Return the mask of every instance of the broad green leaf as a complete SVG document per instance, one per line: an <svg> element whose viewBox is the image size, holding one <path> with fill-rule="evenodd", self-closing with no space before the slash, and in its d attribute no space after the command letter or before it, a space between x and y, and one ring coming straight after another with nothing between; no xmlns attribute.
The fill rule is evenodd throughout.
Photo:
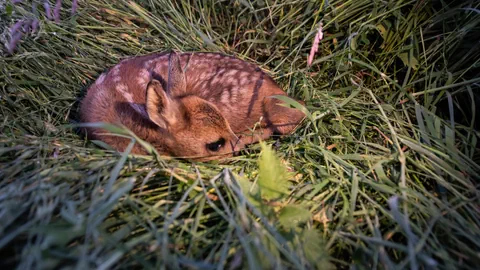
<svg viewBox="0 0 480 270"><path fill-rule="evenodd" d="M367 182L367 184L371 186L376 190L380 192L391 194L396 194L397 190L394 188L388 185L384 184L376 183L372 181Z"/></svg>
<svg viewBox="0 0 480 270"><path fill-rule="evenodd" d="M374 172L375 172L377 176L379 181L378 183L391 183L390 179L387 176L383 168L383 165L384 161L381 161L377 163L373 166Z"/></svg>
<svg viewBox="0 0 480 270"><path fill-rule="evenodd" d="M45 249L52 246L60 247L64 247L66 245L75 238L82 236L85 232L85 225L83 224L80 226L74 226L63 224L55 224L57 225L46 226L42 226L31 229L30 233L36 233L43 236L42 247Z"/></svg>
<svg viewBox="0 0 480 270"><path fill-rule="evenodd" d="M11 4L7 4L5 8L5 12L7 16L11 16L13 12L13 6Z"/></svg>
<svg viewBox="0 0 480 270"><path fill-rule="evenodd" d="M415 70L418 68L418 62L417 58L413 56L409 56L409 53L407 52L399 54L399 57L405 65L410 67Z"/></svg>
<svg viewBox="0 0 480 270"><path fill-rule="evenodd" d="M278 99L282 101L286 104L291 106L301 111L311 120L313 119L312 115L307 108L295 100L287 96L279 95L275 95L271 97L274 98Z"/></svg>
<svg viewBox="0 0 480 270"><path fill-rule="evenodd" d="M384 25L380 24L378 24L377 27L378 31L379 31L381 36L385 39L386 39L386 35L388 30L386 29Z"/></svg>
<svg viewBox="0 0 480 270"><path fill-rule="evenodd" d="M258 186L251 182L247 179L246 178L236 174L234 174L235 178L237 181L242 191L242 192L250 203L257 207L260 206L261 203L259 199L259 193Z"/></svg>
<svg viewBox="0 0 480 270"><path fill-rule="evenodd" d="M288 189L290 184L289 181L290 176L287 170L280 160L275 154L271 147L262 142L261 145L262 151L258 162L259 164L259 178L258 183L261 190L261 194L264 199L271 200L278 199L282 197L288 193Z"/></svg>
<svg viewBox="0 0 480 270"><path fill-rule="evenodd" d="M350 42L350 48L355 51L357 48L357 37L355 37L351 39Z"/></svg>
<svg viewBox="0 0 480 270"><path fill-rule="evenodd" d="M363 45L368 45L370 44L370 40L367 37L367 32L365 32L361 35L360 36L361 43L365 44Z"/></svg>
<svg viewBox="0 0 480 270"><path fill-rule="evenodd" d="M310 211L300 206L289 205L281 209L279 216L279 221L282 226L286 229L293 229L298 226L298 225L307 221L311 218L311 215Z"/></svg>
<svg viewBox="0 0 480 270"><path fill-rule="evenodd" d="M315 269L335 269L335 267L331 264L329 260L329 256L325 246L324 241L319 232L315 229L311 229L305 231L302 236L302 247L307 259L314 268Z"/></svg>

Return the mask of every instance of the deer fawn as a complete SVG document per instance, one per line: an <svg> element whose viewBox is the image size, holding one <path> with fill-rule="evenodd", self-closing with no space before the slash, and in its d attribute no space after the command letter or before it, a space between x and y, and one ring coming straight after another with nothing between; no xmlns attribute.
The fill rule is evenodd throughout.
<svg viewBox="0 0 480 270"><path fill-rule="evenodd" d="M298 110L279 105L282 102L269 96L286 94L271 78L254 65L230 56L214 53L185 53L179 54L172 52L133 57L122 61L107 72L102 74L88 90L86 96L81 103L80 111L82 123L95 122L119 123L127 127L139 137L154 146L161 154L203 161L229 156L249 144L276 134L283 135L290 133L304 119L304 114ZM106 134L104 130L87 127L86 131L89 138L100 140L123 152L129 143L129 139ZM146 151L136 143L131 153L142 154Z"/></svg>

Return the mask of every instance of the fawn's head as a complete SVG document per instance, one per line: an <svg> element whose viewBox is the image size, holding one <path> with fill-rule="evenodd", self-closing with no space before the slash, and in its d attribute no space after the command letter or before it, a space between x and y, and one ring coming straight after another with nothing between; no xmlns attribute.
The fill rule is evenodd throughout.
<svg viewBox="0 0 480 270"><path fill-rule="evenodd" d="M169 152L173 155L178 157L182 157L204 161L224 157L231 156L234 151L238 150L238 139L232 131L228 122L215 105L201 98L187 94L185 75L180 63L179 58L176 54L172 52L169 59L168 77L166 81L163 85L157 80L153 80L147 85L146 98L146 109L150 120L162 129L166 137L165 142Z"/></svg>

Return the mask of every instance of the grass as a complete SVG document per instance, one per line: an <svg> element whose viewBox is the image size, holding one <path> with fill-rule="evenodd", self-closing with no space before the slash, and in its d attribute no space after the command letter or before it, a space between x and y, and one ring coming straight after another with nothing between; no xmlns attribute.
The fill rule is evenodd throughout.
<svg viewBox="0 0 480 270"><path fill-rule="evenodd" d="M476 269L480 263L479 160L478 104L480 51L480 4L476 1L315 1L286 0L282 1L124 1L93 0L80 2L76 13L70 14L71 1L63 1L59 22L48 21L42 1L23 1L19 4L0 3L0 42L9 44L11 26L21 19L39 19L38 31L21 37L12 55L5 49L0 55L0 254L3 267L23 269L38 268L180 268L203 269L223 268L366 269ZM104 70L126 57L169 50L223 52L256 63L273 76L291 96L304 100L311 115L294 134L280 141L253 146L226 164L185 162L153 156L133 156L106 150L83 139L69 124L76 123L78 102L89 84ZM320 22L324 23L324 37L311 67L306 67L307 57ZM32 12L32 3L40 4Z"/></svg>

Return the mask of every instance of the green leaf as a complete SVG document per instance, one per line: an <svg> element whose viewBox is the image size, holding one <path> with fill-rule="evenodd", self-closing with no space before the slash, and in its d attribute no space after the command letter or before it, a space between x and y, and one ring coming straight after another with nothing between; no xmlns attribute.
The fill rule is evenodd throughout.
<svg viewBox="0 0 480 270"><path fill-rule="evenodd" d="M335 267L331 264L329 260L329 256L325 246L324 241L318 231L314 229L310 229L305 231L302 236L302 247L304 252L307 259L312 265L314 269L335 269Z"/></svg>
<svg viewBox="0 0 480 270"><path fill-rule="evenodd" d="M35 233L43 236L42 248L46 249L52 246L63 247L75 238L82 236L85 232L85 227L83 223L81 226L73 226L65 224L52 224L49 226L42 226L31 229L30 233Z"/></svg>
<svg viewBox="0 0 480 270"><path fill-rule="evenodd" d="M307 221L311 218L311 214L310 211L302 207L298 206L288 205L281 210L279 214L279 221L282 226L286 229L293 229L297 227L298 225Z"/></svg>
<svg viewBox="0 0 480 270"><path fill-rule="evenodd" d="M259 198L259 191L258 186L251 182L249 180L242 176L235 174L234 175L234 176L238 183L243 193L249 202L253 205L257 207L261 205L261 202Z"/></svg>
<svg viewBox="0 0 480 270"><path fill-rule="evenodd" d="M7 4L5 8L5 11L7 16L11 16L13 12L13 6L11 4Z"/></svg>
<svg viewBox="0 0 480 270"><path fill-rule="evenodd" d="M357 48L357 37L355 37L351 39L350 42L350 48L355 51Z"/></svg>
<svg viewBox="0 0 480 270"><path fill-rule="evenodd" d="M278 199L282 197L288 193L288 189L290 185L289 180L290 176L285 167L280 160L275 154L271 147L267 145L263 142L260 142L262 150L258 163L259 163L259 179L258 183L260 187L261 191L262 198L269 200L273 200Z"/></svg>
<svg viewBox="0 0 480 270"><path fill-rule="evenodd" d="M409 56L409 53L407 52L399 54L399 57L405 65L410 67L415 70L418 68L418 60L413 56Z"/></svg>
<svg viewBox="0 0 480 270"><path fill-rule="evenodd" d="M382 38L386 39L387 33L388 31L386 27L382 24L379 24L378 23L377 28L379 32L382 37Z"/></svg>
<svg viewBox="0 0 480 270"><path fill-rule="evenodd" d="M297 109L301 111L311 120L313 119L312 115L307 108L295 100L287 96L281 95L275 95L270 97L278 99L284 102L285 104Z"/></svg>

